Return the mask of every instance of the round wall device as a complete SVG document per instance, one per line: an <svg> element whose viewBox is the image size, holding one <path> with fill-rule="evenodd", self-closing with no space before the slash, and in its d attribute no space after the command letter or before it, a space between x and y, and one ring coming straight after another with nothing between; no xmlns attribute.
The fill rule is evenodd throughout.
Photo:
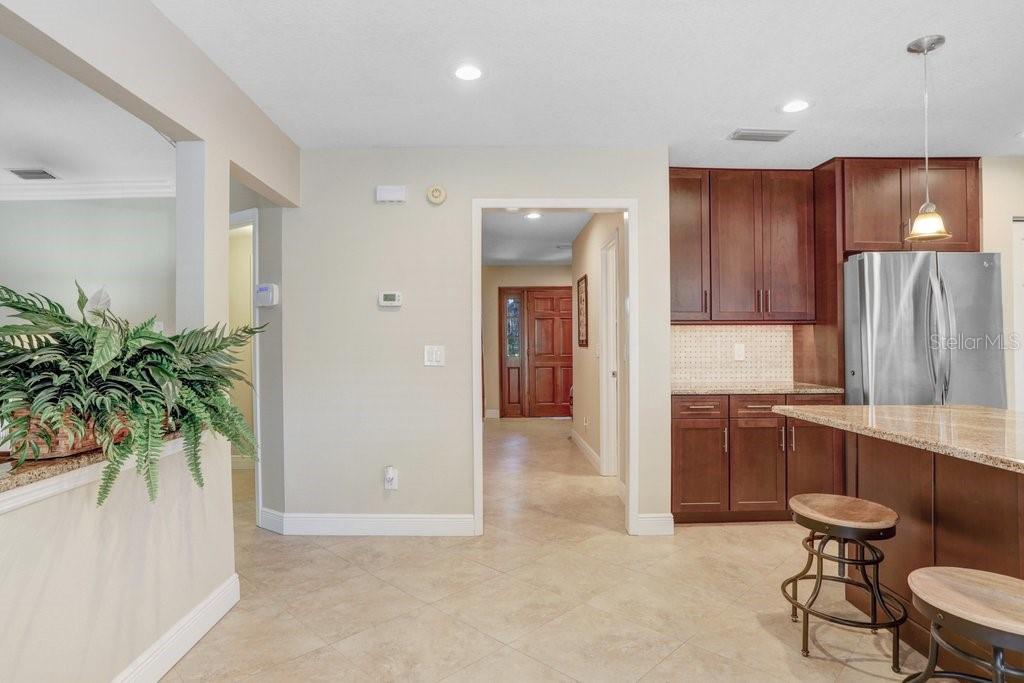
<svg viewBox="0 0 1024 683"><path fill-rule="evenodd" d="M427 198L429 202L435 205L439 205L445 202L447 195L446 190L442 187L438 185L432 185L427 191Z"/></svg>

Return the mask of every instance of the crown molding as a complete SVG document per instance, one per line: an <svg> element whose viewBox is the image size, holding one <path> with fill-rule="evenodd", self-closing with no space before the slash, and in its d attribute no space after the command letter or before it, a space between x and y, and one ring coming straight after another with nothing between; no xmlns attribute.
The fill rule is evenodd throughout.
<svg viewBox="0 0 1024 683"><path fill-rule="evenodd" d="M79 182L55 181L27 181L15 184L0 184L0 201L63 200L103 199L175 197L175 184L173 180L105 181Z"/></svg>

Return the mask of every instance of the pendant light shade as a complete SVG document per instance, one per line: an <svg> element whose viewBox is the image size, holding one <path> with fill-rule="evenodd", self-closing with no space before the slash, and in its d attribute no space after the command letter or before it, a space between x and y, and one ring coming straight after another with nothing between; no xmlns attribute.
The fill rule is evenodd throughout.
<svg viewBox="0 0 1024 683"><path fill-rule="evenodd" d="M934 203L930 201L929 168L929 109L928 54L945 44L945 37L941 35L928 35L911 42L906 48L909 53L922 55L924 63L924 125L925 199L912 223L911 230L906 239L910 241L934 241L948 239L952 236L946 228L943 220Z"/></svg>

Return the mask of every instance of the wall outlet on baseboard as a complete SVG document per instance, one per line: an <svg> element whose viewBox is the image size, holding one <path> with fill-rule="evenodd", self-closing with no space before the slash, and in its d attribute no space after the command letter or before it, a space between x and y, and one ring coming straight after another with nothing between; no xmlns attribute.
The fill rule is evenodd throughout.
<svg viewBox="0 0 1024 683"><path fill-rule="evenodd" d="M388 465L384 469L384 490L398 490L398 471L396 467Z"/></svg>
<svg viewBox="0 0 1024 683"><path fill-rule="evenodd" d="M584 427L588 427L590 423L590 421L589 416L584 416L583 421L583 423Z"/></svg>
<svg viewBox="0 0 1024 683"><path fill-rule="evenodd" d="M735 361L745 361L745 343L734 343L733 348L733 355Z"/></svg>

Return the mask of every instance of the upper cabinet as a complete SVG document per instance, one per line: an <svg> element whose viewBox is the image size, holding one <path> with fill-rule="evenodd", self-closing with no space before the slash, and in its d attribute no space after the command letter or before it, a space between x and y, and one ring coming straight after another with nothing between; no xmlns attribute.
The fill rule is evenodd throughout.
<svg viewBox="0 0 1024 683"><path fill-rule="evenodd" d="M671 320L692 321L711 320L710 302L711 272L710 259L709 172L705 170L672 168L670 172L670 243L671 265Z"/></svg>
<svg viewBox="0 0 1024 683"><path fill-rule="evenodd" d="M942 251L978 251L980 247L980 201L979 164L977 159L934 159L929 162L930 194L952 236L949 240L913 244L905 240L914 217L925 200L925 176L923 159L889 158L848 158L835 161L834 168L842 174L841 192L844 244L845 252L921 250Z"/></svg>
<svg viewBox="0 0 1024 683"><path fill-rule="evenodd" d="M814 320L813 178L810 171L711 170L671 168L670 174L672 322L717 322L810 321Z"/></svg>

